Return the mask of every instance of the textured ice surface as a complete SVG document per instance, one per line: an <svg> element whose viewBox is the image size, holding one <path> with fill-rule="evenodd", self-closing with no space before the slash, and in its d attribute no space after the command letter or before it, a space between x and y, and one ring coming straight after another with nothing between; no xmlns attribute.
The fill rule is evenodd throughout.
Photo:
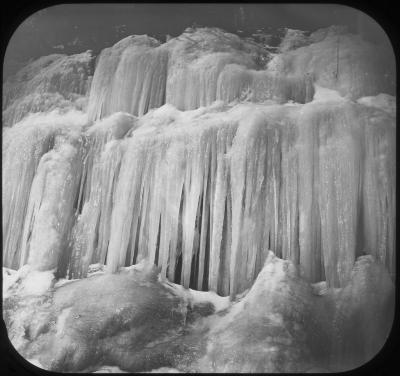
<svg viewBox="0 0 400 376"><path fill-rule="evenodd" d="M49 286L39 296L35 293L26 294L25 287L31 277L32 269L8 287L14 292L4 299L4 316L10 339L19 353L27 359L34 359L39 367L50 370L104 372L120 369L127 372L174 370L183 372L303 372L319 370L333 372L352 369L368 361L380 350L390 332L394 310L394 286L384 266L372 256L362 256L356 262L347 285L343 288L327 288L317 294L314 286L300 277L298 268L290 261L279 259L269 252L264 266L250 290L222 310L209 309L206 304L216 305L217 298L209 293L194 292L159 280L156 269L147 263L142 263L140 268L125 269L115 274L97 275L59 287Z"/></svg>
<svg viewBox="0 0 400 376"><path fill-rule="evenodd" d="M341 27L333 26L329 28L317 30L308 37L301 34L301 41L295 49L289 44L269 62L268 69L273 70L286 76L289 75L310 74L318 85L339 91L341 95L356 99L362 96L375 95L382 92L390 94L395 94L395 61L393 51L389 41L378 45L364 40L359 35L351 34ZM299 40L299 35L292 40Z"/></svg>
<svg viewBox="0 0 400 376"><path fill-rule="evenodd" d="M373 357L383 346L390 331L393 320L394 306L393 302L394 286L388 274L380 263L376 263L371 256L363 256L356 263L351 275L351 282L342 289L329 289L321 296L315 295L310 285L299 277L298 269L290 262L281 260L269 253L266 263L249 292L239 302L235 303L225 316L216 317L210 325L209 339L206 356L199 361L204 371L213 372L281 372L304 372L349 370L362 364ZM379 292L384 293L378 299Z"/></svg>
<svg viewBox="0 0 400 376"><path fill-rule="evenodd" d="M3 125L12 126L30 113L51 111L55 109L67 111L72 108L83 110L86 106L87 98L85 98L90 86L92 74L92 63L93 57L89 51L83 53L69 56L57 54L42 57L35 61L29 64L9 79L3 85Z"/></svg>
<svg viewBox="0 0 400 376"><path fill-rule="evenodd" d="M67 371L90 369L102 364L113 365L117 363L122 369L143 370L161 367L163 358L162 345L160 350L152 351L157 348L157 340L161 343L180 336L185 320L186 307L178 296L174 296L170 291L157 281L157 273L150 268L144 272L135 270L122 272L118 274L96 275L86 279L73 282L56 288L49 287L43 295L24 294L25 279L31 278L29 272L21 282L13 286L14 292L5 303L5 320L7 321L9 337L14 346L28 359L35 358L47 369ZM152 367L147 362L146 357L153 352Z"/></svg>
<svg viewBox="0 0 400 376"><path fill-rule="evenodd" d="M381 93L380 95L374 96L363 97L358 99L357 102L366 106L368 106L381 109L395 116L396 112L396 99L395 97L388 94L385 94Z"/></svg>

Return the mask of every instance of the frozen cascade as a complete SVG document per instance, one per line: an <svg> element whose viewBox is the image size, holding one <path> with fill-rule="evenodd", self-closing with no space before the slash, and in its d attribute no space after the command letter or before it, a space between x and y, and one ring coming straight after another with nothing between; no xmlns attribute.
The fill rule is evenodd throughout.
<svg viewBox="0 0 400 376"><path fill-rule="evenodd" d="M273 70L263 70L258 61L261 54L266 53L260 47L253 43L243 41L238 36L211 28L202 28L195 30L188 30L179 37L171 39L166 43L161 45L155 39L145 36L133 36L125 38L113 46L102 51L96 68L90 93L88 111L90 119L96 120L119 111L129 112L134 115L143 115L150 109L159 107L166 103L171 104L181 110L189 110L212 104L216 100L231 101L237 99L245 98L254 102L260 102L271 99L277 100L282 103L290 100L302 103L312 100L313 90L311 75L297 73L289 75Z"/></svg>
<svg viewBox="0 0 400 376"><path fill-rule="evenodd" d="M89 99L89 118L96 120L119 111L129 112L134 115L143 115L149 110L168 103L181 110L189 110L212 104L216 100L222 100L228 103L236 100L258 102L273 100L279 103L290 101L306 103L312 100L314 92L313 81L321 86L336 90L352 99L356 99L364 95L374 95L384 92L395 93L393 84L394 58L393 52L389 46L377 46L341 28L332 27L319 30L306 37L302 33L302 41L298 46L283 39L279 54L271 54L255 43L215 28L188 29L181 35L162 44L147 36L131 36L102 51L94 76ZM385 64L378 61L377 57L385 56ZM263 62L262 56L269 56L268 63Z"/></svg>
<svg viewBox="0 0 400 376"><path fill-rule="evenodd" d="M161 277L195 289L215 291L222 295L234 295L250 287L261 269L268 250L299 265L304 276L312 282L327 280L329 286L346 286L356 257L366 253L374 255L395 275L395 116L388 106L373 106L374 97L353 102L351 96L372 95L369 83L365 88L359 76L344 72L348 81L327 80L322 65L337 40L330 34L312 34L313 38L298 48L286 50L272 58L266 70L256 65L258 46L220 30L201 29L190 31L161 45L154 39L144 36L129 37L101 53L90 92L88 115L76 111L62 115L53 113L32 115L3 132L3 265L16 269L27 263L40 270L58 268L59 274L75 278L85 277L90 263L106 264L109 273L147 259L161 267ZM310 49L318 56L325 56L320 63L309 63ZM345 60L358 58L358 49L338 57ZM350 44L347 34L340 37L344 46ZM362 44L363 60L369 47ZM299 58L305 70L296 69ZM371 77L379 76L371 67ZM338 89L343 98L337 93L326 88Z"/></svg>
<svg viewBox="0 0 400 376"><path fill-rule="evenodd" d="M121 266L135 264L146 258L160 266L164 277L192 288L213 290L223 295L234 294L249 287L262 267L268 246L281 257L299 264L305 277L314 282L326 279L333 286L345 285L356 257L364 253L375 254L394 274L394 175L393 156L395 151L393 117L383 111L346 101L316 102L303 105L272 105L242 104L228 107L220 101L208 108L182 112L168 104L139 118L120 113L98 122L85 132L87 143L80 188L74 185L75 192L80 191L76 211L81 210L72 232L69 272L72 278L85 276L89 263L106 263L109 271L116 271ZM380 147L371 150L371 143Z"/></svg>

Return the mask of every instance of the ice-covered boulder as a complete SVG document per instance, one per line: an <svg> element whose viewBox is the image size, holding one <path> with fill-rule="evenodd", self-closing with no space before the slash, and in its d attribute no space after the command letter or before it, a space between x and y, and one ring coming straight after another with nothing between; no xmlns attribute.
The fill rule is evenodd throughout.
<svg viewBox="0 0 400 376"><path fill-rule="evenodd" d="M286 372L345 371L359 366L373 358L381 349L390 332L394 314L394 285L383 265L372 256L362 256L356 261L348 284L341 289L327 288L325 281L312 285L302 278L298 268L293 262L280 259L269 251L264 265L253 286L233 301L209 292L197 292L169 282L163 282L158 275L159 269L146 262L109 274L99 271L87 278L63 283L56 282L53 273L36 271L28 267L15 271L3 270L3 275L8 282L4 297L4 317L11 343L23 357L42 368L55 371L90 371L116 368L120 370L134 372L171 368L185 372Z"/></svg>
<svg viewBox="0 0 400 376"><path fill-rule="evenodd" d="M347 371L362 365L379 353L386 341L391 330L394 314L394 285L383 265L370 256L362 256L356 262L351 274L350 282L342 289L326 289L320 294L316 294L314 287L301 278L298 269L293 263L279 259L270 252L263 268L249 292L224 315L213 317L211 322L206 355L197 361L203 372L330 372Z"/></svg>
<svg viewBox="0 0 400 376"><path fill-rule="evenodd" d="M176 295L157 281L157 268L145 268L139 269L122 270L119 274L94 275L86 279L71 282L60 286L48 285L40 295L27 289L35 283L33 277L37 275L36 284L40 280L47 281L47 272L32 272L23 275L8 288L14 290L4 301L4 315L10 341L20 354L27 359L36 359L42 368L63 371L94 370L103 365L118 365L123 369L134 371L149 370L168 365L168 358L172 359L180 354L174 354L173 341L180 337L186 318L186 305L180 296Z"/></svg>

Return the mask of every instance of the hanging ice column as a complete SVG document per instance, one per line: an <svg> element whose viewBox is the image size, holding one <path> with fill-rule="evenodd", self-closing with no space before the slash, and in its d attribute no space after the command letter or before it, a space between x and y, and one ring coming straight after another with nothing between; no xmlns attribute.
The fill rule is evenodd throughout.
<svg viewBox="0 0 400 376"><path fill-rule="evenodd" d="M33 181L28 205L22 237L21 258L22 263L28 262L34 268L38 270L60 269L65 269L65 261L68 238L74 219L74 203L76 199L81 168L81 159L79 141L74 145L69 143L65 137L56 135L54 148L41 158L36 175Z"/></svg>
<svg viewBox="0 0 400 376"><path fill-rule="evenodd" d="M86 275L90 263L94 258L98 262L105 263L110 233L110 224L112 205L114 198L115 184L119 171L122 152L120 145L116 140L121 139L135 124L134 117L124 113L117 113L104 120L97 123L88 130L85 135L85 154L77 199L76 212L77 220L72 231L71 248L67 253L72 252L69 264L69 276L73 278L80 278Z"/></svg>
<svg viewBox="0 0 400 376"><path fill-rule="evenodd" d="M86 115L78 112L71 112L65 115L54 113L45 115L39 114L30 117L11 128L3 128L3 194L2 198L3 216L3 266L18 269L27 262L39 270L58 268L59 262L66 254L64 246L74 219L72 209L74 205L77 185L81 170L80 161L80 134L82 126L86 123Z"/></svg>

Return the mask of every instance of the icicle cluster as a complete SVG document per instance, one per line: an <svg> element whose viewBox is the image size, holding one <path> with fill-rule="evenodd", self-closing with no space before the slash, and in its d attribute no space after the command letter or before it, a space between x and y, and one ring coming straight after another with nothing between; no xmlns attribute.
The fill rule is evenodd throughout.
<svg viewBox="0 0 400 376"><path fill-rule="evenodd" d="M298 106L238 106L224 112L222 107L210 112L194 111L182 113L166 106L140 119L139 129L131 131L126 139L109 143L93 167L95 179L90 186L98 194L83 206L81 220L87 227L75 239L79 244L78 270L85 271L90 263L106 263L110 271L115 271L121 266L134 264L146 258L162 267L162 275L187 287L217 291L225 296L249 288L262 266L266 250L271 249L282 258L289 259L300 265L305 277L314 282L326 279L331 286L342 286L346 283L355 258L364 252L375 254L394 273L394 135L393 120L384 113L374 113L362 106L339 101ZM90 236L90 246L85 249L79 248ZM71 276L82 275L72 267Z"/></svg>
<svg viewBox="0 0 400 376"><path fill-rule="evenodd" d="M202 28L195 30L190 30L162 45L152 38L145 36L128 37L102 52L94 77L89 102L89 118L96 120L121 110L136 115L143 115L150 109L159 107L165 103L170 104L181 110L189 110L212 104L216 100L222 100L228 103L236 100L258 102L273 100L280 103L291 102L306 103L312 100L314 92L313 83L336 90L354 99L383 92L394 94L394 52L386 46L375 46L355 35L349 34L340 28L321 29L307 37L303 33L292 35L289 29L279 50L265 67L260 64L260 56L267 53L261 46L241 39L235 35L211 28Z"/></svg>
<svg viewBox="0 0 400 376"><path fill-rule="evenodd" d="M302 74L286 75L274 71L256 70L261 68L257 62L261 53L266 53L258 46L241 40L238 36L215 29L206 28L186 32L162 45L152 38L145 36L128 37L102 52L94 75L89 102L89 117L94 120L107 116L115 112L122 111L137 115L143 115L150 109L159 107L166 103L171 104L181 110L190 110L209 105L218 100L229 102L239 99L244 99L259 102L273 99L283 103L290 100L302 103L312 100L313 91L311 75Z"/></svg>
<svg viewBox="0 0 400 376"><path fill-rule="evenodd" d="M33 171L37 170L22 187L31 187L29 201L18 199L19 208L5 207L5 214L24 223L22 240L15 228L6 228L6 265L20 266L27 261L41 269L59 267L75 278L85 276L89 265L98 262L107 264L108 271L115 271L121 266L134 264L145 258L161 266L163 276L191 287L216 291L222 295L233 294L249 287L263 265L266 250L271 249L279 256L300 265L305 277L312 281L327 280L330 285L341 286L346 283L355 258L364 252L374 254L394 273L394 134L393 119L384 112L348 102L316 103L304 105L239 105L227 110L221 103L210 108L184 112L165 106L139 119L121 113L97 123L86 132L82 159L71 144L58 143L39 161L30 155L26 162ZM79 214L72 230L68 247L66 243L74 219L73 209ZM43 146L38 156L49 150ZM41 145L45 145L45 137L40 136Z"/></svg>
<svg viewBox="0 0 400 376"><path fill-rule="evenodd" d="M307 75L276 65L279 54L267 70L257 70L252 56L258 49L234 36L217 30L201 29L193 33L188 32L160 46L156 40L144 36L127 38L101 54L93 80L88 111L89 119L100 119L87 129L84 115L73 121L66 116L41 124L29 118L3 133L3 253L5 267L18 268L27 262L39 270L57 268L60 274L78 278L86 276L90 264L103 263L111 273L146 258L160 266L162 277L196 289L214 290L223 295L233 295L250 287L262 266L268 250L299 265L304 276L312 282L326 280L330 286L345 286L356 257L364 253L375 254L394 275L395 255L395 117L384 97L364 98L357 103L341 97L338 93L311 85L324 77L319 68ZM284 52L308 59L311 44ZM319 56L330 53L326 47ZM282 58L287 64L289 54Z"/></svg>

